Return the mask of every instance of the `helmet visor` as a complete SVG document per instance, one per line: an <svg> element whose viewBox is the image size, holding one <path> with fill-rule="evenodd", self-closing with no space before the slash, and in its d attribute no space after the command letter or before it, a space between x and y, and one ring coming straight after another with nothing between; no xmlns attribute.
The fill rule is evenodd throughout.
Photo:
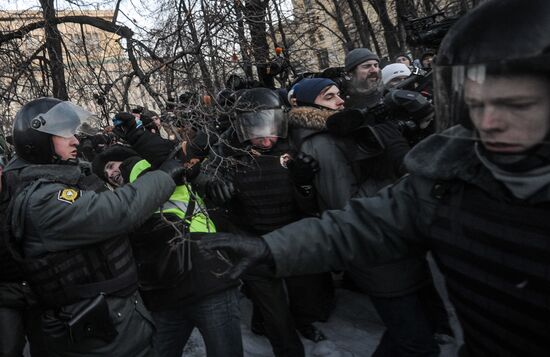
<svg viewBox="0 0 550 357"><path fill-rule="evenodd" d="M441 131L458 124L474 129L476 140L481 140L487 149L500 152L521 152L544 142L547 138L550 127L550 82L547 75L529 68L518 71L511 71L509 66L483 65L437 66L434 71L434 102L435 100L437 130Z"/></svg>
<svg viewBox="0 0 550 357"><path fill-rule="evenodd" d="M266 109L253 112L243 112L238 114L235 124L235 127L238 138L241 143L257 138L274 137L285 138L287 135L287 122L285 112L281 109Z"/></svg>
<svg viewBox="0 0 550 357"><path fill-rule="evenodd" d="M96 115L72 103L66 101L58 104L51 108L48 112L39 114L31 120L31 124L32 128L38 131L62 137L68 138L76 134L89 135L93 135L97 133L98 129L94 127L95 123L98 119Z"/></svg>

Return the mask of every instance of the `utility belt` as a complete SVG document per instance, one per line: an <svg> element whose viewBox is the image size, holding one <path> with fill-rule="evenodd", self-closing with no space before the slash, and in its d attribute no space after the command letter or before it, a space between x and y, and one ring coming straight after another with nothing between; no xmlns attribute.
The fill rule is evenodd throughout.
<svg viewBox="0 0 550 357"><path fill-rule="evenodd" d="M47 310L42 316L42 328L45 335L55 343L67 345L68 344L77 344L87 339L100 339L107 343L112 343L118 334L113 321L104 293L101 293L94 298L89 299L57 309Z"/></svg>

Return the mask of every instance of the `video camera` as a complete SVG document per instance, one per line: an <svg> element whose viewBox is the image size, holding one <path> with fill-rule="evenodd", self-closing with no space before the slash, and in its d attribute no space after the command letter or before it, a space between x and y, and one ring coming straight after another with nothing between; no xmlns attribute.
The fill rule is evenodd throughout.
<svg viewBox="0 0 550 357"><path fill-rule="evenodd" d="M438 48L442 40L448 31L459 18L460 16L447 17L444 12L441 12L425 17L411 19L404 17L404 26L407 36L407 41L410 46L421 46L434 49Z"/></svg>
<svg viewBox="0 0 550 357"><path fill-rule="evenodd" d="M413 146L425 137L432 133L434 110L432 104L420 92L398 89L391 89L384 97L382 103L370 109L347 109L333 114L327 122L327 128L330 133L336 136L347 136L356 134L358 130L381 123L388 121L394 121L411 146Z"/></svg>

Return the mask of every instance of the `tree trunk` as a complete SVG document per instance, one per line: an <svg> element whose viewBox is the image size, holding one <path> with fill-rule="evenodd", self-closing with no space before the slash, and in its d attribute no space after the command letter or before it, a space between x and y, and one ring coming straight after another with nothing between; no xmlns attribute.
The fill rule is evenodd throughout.
<svg viewBox="0 0 550 357"><path fill-rule="evenodd" d="M234 0L234 6L235 12L237 19L237 31L239 39L239 44L241 52L243 70L245 74L246 78L252 80L253 78L252 61L248 52L249 48L249 44L246 38L245 33L245 28L243 18L243 12L242 5L240 0Z"/></svg>
<svg viewBox="0 0 550 357"><path fill-rule="evenodd" d="M268 4L266 0L248 0L245 5L246 21L248 25L250 33L252 47L252 51L256 65L259 80L265 87L272 88L274 87L274 79L269 73L269 47L266 36L266 9Z"/></svg>
<svg viewBox="0 0 550 357"><path fill-rule="evenodd" d="M348 5L353 19L357 29L361 43L364 48L371 48L370 40L369 36L370 32L368 28L369 24L364 22L359 7L362 7L360 0L347 0Z"/></svg>
<svg viewBox="0 0 550 357"><path fill-rule="evenodd" d="M198 33L196 29L192 15L189 11L185 2L187 0L180 0L180 4L182 12L178 15L187 14L187 23L189 31L193 44L196 49L196 55L195 57L198 63L202 75L202 79L207 91L213 93L213 84L211 78L210 72L204 58L205 58L201 50L201 43L198 37Z"/></svg>
<svg viewBox="0 0 550 357"><path fill-rule="evenodd" d="M52 81L53 97L63 100L69 100L64 71L63 55L61 43L61 35L55 23L55 19L56 15L54 5L54 0L40 0L41 5L45 22L44 27L46 47L48 54Z"/></svg>
<svg viewBox="0 0 550 357"><path fill-rule="evenodd" d="M384 37L389 57L392 58L399 54L400 50L398 39L396 32L397 32L395 27L391 21L386 4L386 0L369 0L369 1L375 10L378 16L384 32Z"/></svg>

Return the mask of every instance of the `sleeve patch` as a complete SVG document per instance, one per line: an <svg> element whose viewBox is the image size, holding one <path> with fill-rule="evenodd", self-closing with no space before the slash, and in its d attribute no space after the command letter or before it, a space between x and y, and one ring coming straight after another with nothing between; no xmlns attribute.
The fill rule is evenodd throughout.
<svg viewBox="0 0 550 357"><path fill-rule="evenodd" d="M80 191L78 191L74 189L67 188L62 190L58 192L58 200L71 204L75 202L80 196Z"/></svg>

